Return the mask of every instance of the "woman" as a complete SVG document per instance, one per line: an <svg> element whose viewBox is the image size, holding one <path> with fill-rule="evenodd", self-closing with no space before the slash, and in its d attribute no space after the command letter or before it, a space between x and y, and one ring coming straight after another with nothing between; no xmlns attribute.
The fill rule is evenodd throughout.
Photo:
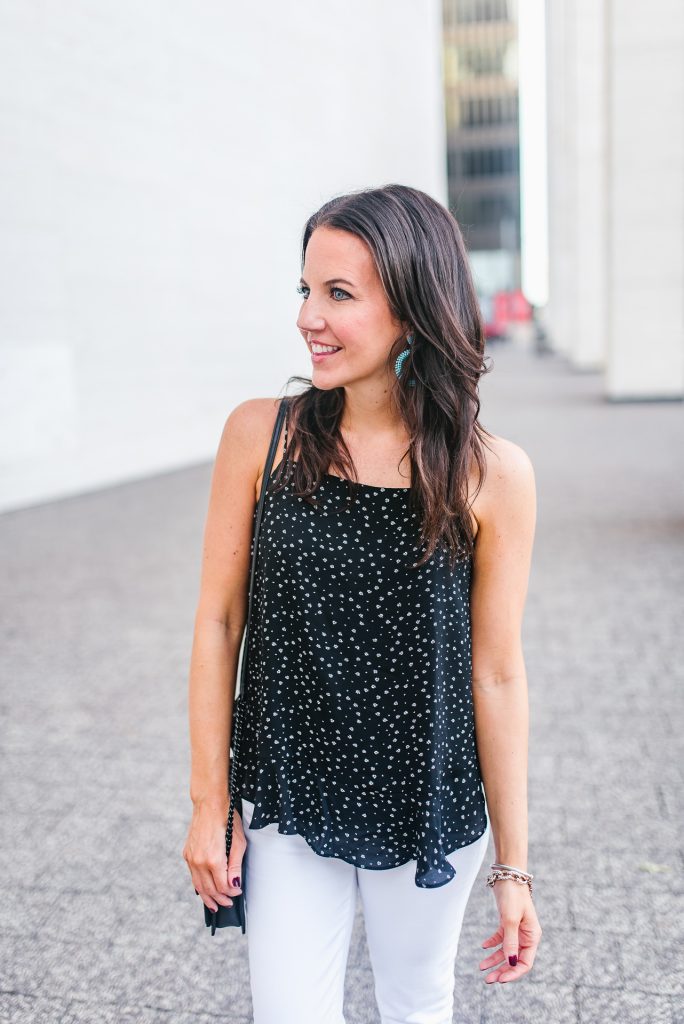
<svg viewBox="0 0 684 1024"><path fill-rule="evenodd" d="M253 399L236 406L227 419L216 456L206 528L203 568L190 671L191 793L194 811L183 853L196 889L211 910L239 893L245 851L247 938L255 1024L339 1024L357 891L361 901L382 1024L446 1024L452 1021L455 959L467 900L493 834L495 876L489 876L500 922L482 946L492 950L479 965L488 983L516 981L531 969L541 935L527 872L527 684L520 636L536 519L534 473L525 451L479 425L478 382L483 373L484 330L462 237L454 217L429 195L406 186L390 185L333 198L308 220L303 237L298 328L312 356L312 379L304 392L290 398L264 507L250 644L248 688L235 782L242 799L242 818L235 812L230 864L226 863L228 744L240 644L244 630L254 511L277 409L277 399Z"/></svg>

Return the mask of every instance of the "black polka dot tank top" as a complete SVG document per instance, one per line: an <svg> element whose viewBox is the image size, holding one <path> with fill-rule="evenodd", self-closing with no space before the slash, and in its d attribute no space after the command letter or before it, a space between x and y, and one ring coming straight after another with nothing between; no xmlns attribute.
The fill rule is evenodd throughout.
<svg viewBox="0 0 684 1024"><path fill-rule="evenodd" d="M364 869L388 869L416 859L415 885L433 889L449 882L457 873L445 855L480 838L488 820L475 740L471 682L471 641L469 591L472 563L470 557L450 569L446 552L440 547L420 569L409 568L423 552L416 512L408 509L409 488L360 485L353 505L347 505L348 483L328 473L315 493L318 510L293 494L290 480L283 491L265 496L258 546L242 729L236 769L237 792L255 805L250 827L255 830L277 821L280 834L300 834L317 855L340 858Z"/></svg>

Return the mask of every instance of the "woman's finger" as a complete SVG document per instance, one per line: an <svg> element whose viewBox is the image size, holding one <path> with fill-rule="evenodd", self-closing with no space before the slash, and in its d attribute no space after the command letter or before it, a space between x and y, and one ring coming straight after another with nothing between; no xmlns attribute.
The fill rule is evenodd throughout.
<svg viewBox="0 0 684 1024"><path fill-rule="evenodd" d="M211 866L211 882L207 892L218 902L225 906L231 906L233 903L232 896L237 895L239 891L228 882L228 867L225 852L220 863L216 863Z"/></svg>
<svg viewBox="0 0 684 1024"><path fill-rule="evenodd" d="M484 960L479 963L480 970L490 968L503 962L503 950L500 948L492 951ZM500 946L503 940L503 927L499 927L496 932L486 938L482 944L482 948L487 948L493 945Z"/></svg>
<svg viewBox="0 0 684 1024"><path fill-rule="evenodd" d="M503 927L499 927L493 934L486 938L482 944L483 948L486 948L493 945L499 945L503 940Z"/></svg>
<svg viewBox="0 0 684 1024"><path fill-rule="evenodd" d="M240 894L242 890L242 866L241 857L229 863L227 875L229 894L232 896Z"/></svg>
<svg viewBox="0 0 684 1024"><path fill-rule="evenodd" d="M537 944L529 947L520 947L517 964L513 967L508 963L502 949L498 950L481 962L480 969L496 968L485 977L486 983L492 983L498 981L504 983L517 980L531 970L536 953Z"/></svg>
<svg viewBox="0 0 684 1024"><path fill-rule="evenodd" d="M488 970L499 967L502 968L506 963L502 949L498 949L493 952L480 963L479 966L480 971Z"/></svg>
<svg viewBox="0 0 684 1024"><path fill-rule="evenodd" d="M240 894L242 890L242 868L245 845L233 842L230 851L230 859L227 868L227 875L228 891L231 896Z"/></svg>
<svg viewBox="0 0 684 1024"><path fill-rule="evenodd" d="M216 864L205 867L198 871L199 877L195 884L196 890L210 910L216 911L219 904L223 906L233 906L233 901L229 895L223 891L225 885L217 885L215 879L220 878L221 874L225 874L225 855L222 868Z"/></svg>
<svg viewBox="0 0 684 1024"><path fill-rule="evenodd" d="M525 961L524 954L518 956L518 962L514 968L507 963L501 968L488 974L484 980L488 983L493 983L497 981L504 983L517 980L530 971L531 967L531 963Z"/></svg>
<svg viewBox="0 0 684 1024"><path fill-rule="evenodd" d="M223 906L233 906L233 900L222 894L216 894L216 897L206 893L198 893L201 897L204 903L212 912L217 912L219 904Z"/></svg>

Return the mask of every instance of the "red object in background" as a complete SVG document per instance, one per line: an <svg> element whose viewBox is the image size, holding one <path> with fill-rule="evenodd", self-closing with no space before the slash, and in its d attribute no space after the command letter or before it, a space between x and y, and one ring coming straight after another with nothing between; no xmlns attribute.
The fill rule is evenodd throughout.
<svg viewBox="0 0 684 1024"><path fill-rule="evenodd" d="M485 315L485 337L502 337L506 335L508 325L515 322L527 322L532 320L532 307L520 289L510 291L501 291L494 294L493 299L486 303L482 302L482 308Z"/></svg>

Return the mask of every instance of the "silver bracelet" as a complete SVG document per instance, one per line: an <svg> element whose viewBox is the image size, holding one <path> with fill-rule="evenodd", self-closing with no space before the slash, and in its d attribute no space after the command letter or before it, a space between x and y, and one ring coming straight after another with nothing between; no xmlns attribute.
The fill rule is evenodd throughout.
<svg viewBox="0 0 684 1024"><path fill-rule="evenodd" d="M513 871L530 879L533 879L534 876L518 868L513 866L496 862L491 864L490 863L490 868L498 868L506 870Z"/></svg>
<svg viewBox="0 0 684 1024"><path fill-rule="evenodd" d="M531 899L533 892L532 881L533 875L515 868L511 868L497 864L490 865L494 870L486 877L486 885L492 887L497 880L502 879L509 879L528 886Z"/></svg>

